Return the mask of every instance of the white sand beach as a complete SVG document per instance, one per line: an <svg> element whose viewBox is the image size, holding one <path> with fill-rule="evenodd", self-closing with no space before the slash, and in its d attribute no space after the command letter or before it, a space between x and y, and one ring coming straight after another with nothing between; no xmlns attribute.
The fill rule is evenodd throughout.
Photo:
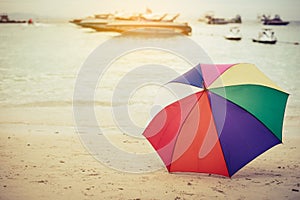
<svg viewBox="0 0 300 200"><path fill-rule="evenodd" d="M72 124L72 111L68 109L54 108L33 108L1 108L1 119L0 142L1 152L0 161L1 165L0 172L0 199L21 199L127 199L258 199L298 199L300 195L300 176L299 172L300 162L300 155L299 151L300 143L299 137L292 136L299 130L299 119L287 118L285 126L285 134L284 143L271 149L250 163L231 178L213 175L201 174L185 174L179 173L169 174L165 168L154 172L133 174L114 170L94 159L83 146Z"/></svg>

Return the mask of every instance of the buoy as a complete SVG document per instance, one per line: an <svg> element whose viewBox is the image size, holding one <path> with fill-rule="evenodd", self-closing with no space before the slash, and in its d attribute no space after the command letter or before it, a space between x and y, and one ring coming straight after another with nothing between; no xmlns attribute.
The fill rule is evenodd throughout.
<svg viewBox="0 0 300 200"><path fill-rule="evenodd" d="M28 24L33 24L33 20L31 18L28 20Z"/></svg>

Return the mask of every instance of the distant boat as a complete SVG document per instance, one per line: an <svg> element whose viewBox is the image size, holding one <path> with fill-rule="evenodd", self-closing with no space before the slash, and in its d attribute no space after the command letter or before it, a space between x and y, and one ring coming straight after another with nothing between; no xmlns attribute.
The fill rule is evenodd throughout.
<svg viewBox="0 0 300 200"><path fill-rule="evenodd" d="M231 23L242 23L242 20L240 15L236 15L236 17L229 19L221 18L217 18L212 15L206 15L205 17L207 24L212 24L221 25ZM201 18L199 21L203 21Z"/></svg>
<svg viewBox="0 0 300 200"><path fill-rule="evenodd" d="M271 18L264 15L262 17L263 24L266 25L287 25L290 23L287 21L283 21L280 17L279 15L274 15L276 16L272 19L269 19Z"/></svg>
<svg viewBox="0 0 300 200"><path fill-rule="evenodd" d="M225 39L230 40L238 41L242 39L241 32L240 34L240 29L237 27L231 27L228 34L225 36Z"/></svg>
<svg viewBox="0 0 300 200"><path fill-rule="evenodd" d="M253 38L252 41L255 42L267 44L276 44L277 40L277 38L275 36L274 31L271 30L273 29L263 29L258 33L258 37L257 38Z"/></svg>
<svg viewBox="0 0 300 200"><path fill-rule="evenodd" d="M9 19L8 15L6 14L0 14L0 23L25 23L28 21L24 20L13 20Z"/></svg>

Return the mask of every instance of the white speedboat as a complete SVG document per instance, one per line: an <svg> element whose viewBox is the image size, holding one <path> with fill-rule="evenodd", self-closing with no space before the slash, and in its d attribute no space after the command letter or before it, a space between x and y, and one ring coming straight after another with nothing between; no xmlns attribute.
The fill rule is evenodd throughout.
<svg viewBox="0 0 300 200"><path fill-rule="evenodd" d="M253 38L252 41L255 42L267 44L276 44L277 40L277 38L275 36L274 31L271 30L273 29L266 28L264 29L263 29L258 33L258 37L257 38Z"/></svg>
<svg viewBox="0 0 300 200"><path fill-rule="evenodd" d="M129 31L133 31L137 32L140 30L141 33L149 32L154 33L170 33L172 32L177 33L181 33L187 35L191 35L192 28L186 23L175 22L174 20L180 15L178 14L171 16L167 14L159 15L151 15L135 15L129 16L121 15L115 16L101 17L89 18L84 19L80 20L75 20L71 21L71 22L86 28L91 28L97 31L110 31L117 32L121 33Z"/></svg>
<svg viewBox="0 0 300 200"><path fill-rule="evenodd" d="M238 41L242 39L242 34L241 36L240 29L237 27L231 27L228 34L225 36L225 39L229 40L233 40Z"/></svg>

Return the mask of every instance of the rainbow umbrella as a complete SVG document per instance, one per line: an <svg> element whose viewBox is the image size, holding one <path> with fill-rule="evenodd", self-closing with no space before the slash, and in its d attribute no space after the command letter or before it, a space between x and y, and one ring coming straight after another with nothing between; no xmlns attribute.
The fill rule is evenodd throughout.
<svg viewBox="0 0 300 200"><path fill-rule="evenodd" d="M217 174L231 177L235 173L252 160L267 150L276 145L282 143L282 130L284 114L288 95L261 72L255 65L249 64L214 65L204 64L200 64L189 71L169 83L188 86L198 90L167 105L160 110L150 122L144 131L143 134L155 149L161 158L169 172L193 172Z"/></svg>

